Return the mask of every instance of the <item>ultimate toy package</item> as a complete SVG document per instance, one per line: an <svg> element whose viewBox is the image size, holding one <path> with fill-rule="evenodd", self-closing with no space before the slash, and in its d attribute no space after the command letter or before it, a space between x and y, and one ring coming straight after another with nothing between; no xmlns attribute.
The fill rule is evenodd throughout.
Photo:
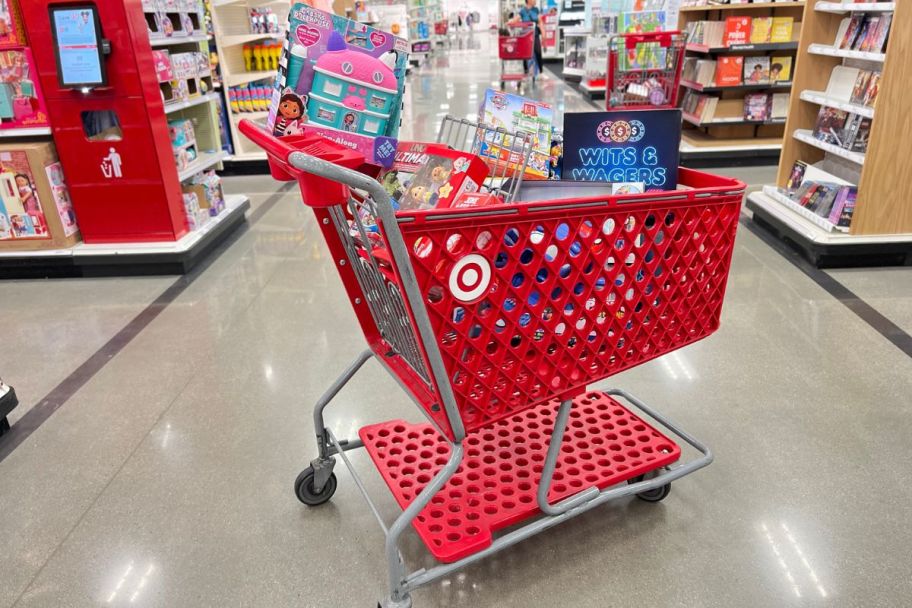
<svg viewBox="0 0 912 608"><path fill-rule="evenodd" d="M472 154L454 150L442 145L431 144L426 147L427 162L417 171L399 200L400 209L406 210L415 209L443 208L450 207L457 198L464 193L476 193L488 175L488 167L480 158Z"/></svg>
<svg viewBox="0 0 912 608"><path fill-rule="evenodd" d="M370 162L386 167L391 166L395 154L408 57L408 41L352 20L316 9L301 3L295 3L289 17L289 32L276 80L268 122L269 129L277 136L300 134L305 129L361 152Z"/></svg>

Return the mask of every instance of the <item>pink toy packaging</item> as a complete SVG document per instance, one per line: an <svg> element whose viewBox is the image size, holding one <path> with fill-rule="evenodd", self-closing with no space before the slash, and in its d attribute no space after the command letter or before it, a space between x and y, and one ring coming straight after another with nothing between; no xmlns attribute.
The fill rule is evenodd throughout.
<svg viewBox="0 0 912 608"><path fill-rule="evenodd" d="M389 168L395 156L407 62L408 41L363 24L295 2L289 17L289 32L283 52L272 98L268 126L276 136L315 133L362 153L369 162Z"/></svg>
<svg viewBox="0 0 912 608"><path fill-rule="evenodd" d="M6 49L16 47L21 47L27 45L25 30L16 0L0 0L0 49Z"/></svg>
<svg viewBox="0 0 912 608"><path fill-rule="evenodd" d="M0 51L0 129L32 128L49 126L48 116L36 74L33 69L33 60L29 49Z"/></svg>

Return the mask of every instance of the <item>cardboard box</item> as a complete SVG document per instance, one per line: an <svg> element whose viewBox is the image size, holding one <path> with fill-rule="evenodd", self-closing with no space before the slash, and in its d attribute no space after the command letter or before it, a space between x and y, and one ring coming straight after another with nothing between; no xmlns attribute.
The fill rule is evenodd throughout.
<svg viewBox="0 0 912 608"><path fill-rule="evenodd" d="M0 250L8 251L15 250L63 249L71 247L80 241L75 215L65 182L62 166L59 162L53 144L49 142L0 144Z"/></svg>
<svg viewBox="0 0 912 608"><path fill-rule="evenodd" d="M416 173L398 202L401 210L437 208L447 208L460 194L477 192L489 173L487 164L476 155L451 149L443 145L432 144L426 147L427 163Z"/></svg>

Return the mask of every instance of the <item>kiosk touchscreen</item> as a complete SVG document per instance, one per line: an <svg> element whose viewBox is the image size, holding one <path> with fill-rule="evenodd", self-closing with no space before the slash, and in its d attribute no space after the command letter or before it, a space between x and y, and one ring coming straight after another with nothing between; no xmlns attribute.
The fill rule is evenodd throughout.
<svg viewBox="0 0 912 608"><path fill-rule="evenodd" d="M97 7L91 4L84 5L69 5L51 6L49 10L54 42L54 47L58 71L58 79L62 88L91 88L107 85L107 76L103 59L104 47Z"/></svg>

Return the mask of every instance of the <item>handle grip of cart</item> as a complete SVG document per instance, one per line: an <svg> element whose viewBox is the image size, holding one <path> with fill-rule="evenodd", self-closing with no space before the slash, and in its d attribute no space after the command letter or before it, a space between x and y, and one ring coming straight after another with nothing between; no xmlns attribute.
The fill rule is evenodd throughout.
<svg viewBox="0 0 912 608"><path fill-rule="evenodd" d="M347 203L350 188L366 191L377 204L389 203L387 193L376 180L351 168L344 167L330 160L325 160L295 148L288 143L270 133L260 125L247 119L238 122L238 130L267 153L274 176L285 181L298 180L301 185L304 203L312 207L326 207ZM307 174L323 179L317 180L302 179Z"/></svg>
<svg viewBox="0 0 912 608"><path fill-rule="evenodd" d="M671 46L674 36L681 33L677 31L656 32L645 34L622 34L625 44L626 50L631 50L635 49L637 45L644 43L654 43L658 42L661 47L666 48Z"/></svg>

